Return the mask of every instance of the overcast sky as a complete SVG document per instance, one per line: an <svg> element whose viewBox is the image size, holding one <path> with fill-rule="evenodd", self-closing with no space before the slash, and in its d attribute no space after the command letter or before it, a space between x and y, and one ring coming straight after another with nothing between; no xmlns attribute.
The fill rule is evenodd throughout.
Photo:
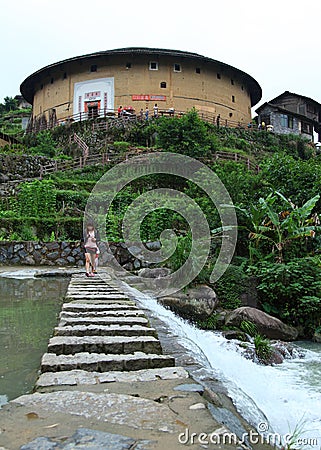
<svg viewBox="0 0 321 450"><path fill-rule="evenodd" d="M239 0L199 0L195 1L177 0L0 0L0 55L1 59L0 82L0 102L6 95L13 96L19 93L20 83L29 75L43 66L74 56L109 49L133 46L156 47L192 51L232 65L252 75L260 84L263 90L262 101L266 101L287 90L311 97L321 102L320 22L321 0L271 0L267 1Z"/></svg>

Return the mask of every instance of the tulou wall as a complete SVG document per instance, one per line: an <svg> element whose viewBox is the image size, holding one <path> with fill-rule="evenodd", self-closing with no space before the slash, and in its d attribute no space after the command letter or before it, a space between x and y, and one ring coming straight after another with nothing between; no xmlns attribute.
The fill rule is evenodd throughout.
<svg viewBox="0 0 321 450"><path fill-rule="evenodd" d="M142 107L145 111L146 106L152 111L155 102L161 111L173 108L177 111L185 111L194 108L216 115L220 114L222 120L228 120L244 122L251 120L251 107L261 99L261 88L251 76L227 64L192 53L172 50L128 48L97 53L73 58L48 66L29 76L21 85L21 92L33 105L33 118L44 116L49 123L53 113L58 120L80 113L85 113L91 102L97 103L100 109L116 109L120 106L132 105L138 114Z"/></svg>

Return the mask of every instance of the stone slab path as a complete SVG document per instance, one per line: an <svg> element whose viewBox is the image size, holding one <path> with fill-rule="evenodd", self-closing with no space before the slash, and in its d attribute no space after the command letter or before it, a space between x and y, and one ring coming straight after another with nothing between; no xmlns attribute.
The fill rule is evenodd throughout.
<svg viewBox="0 0 321 450"><path fill-rule="evenodd" d="M34 393L19 397L0 410L0 449L14 450L19 449L27 450L87 448L100 450L109 449L151 449L208 448L239 448L239 444L226 444L222 446L210 442L206 445L198 440L201 434L236 432L238 436L249 430L249 425L233 412L232 429L219 422L211 411L224 409L223 400L194 381L183 367L175 367L174 357L164 354L155 329L151 327L145 314L122 289L112 274L104 273L94 278L87 278L81 273L72 276L54 335L49 342L47 352L42 356L40 373ZM262 445L254 448L268 448Z"/></svg>

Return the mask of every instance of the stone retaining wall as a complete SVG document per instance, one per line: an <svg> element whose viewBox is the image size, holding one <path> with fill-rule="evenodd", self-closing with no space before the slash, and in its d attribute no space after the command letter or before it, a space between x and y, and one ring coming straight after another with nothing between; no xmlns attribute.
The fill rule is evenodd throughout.
<svg viewBox="0 0 321 450"><path fill-rule="evenodd" d="M84 251L82 243L78 241L69 242L65 241L59 242L35 242L31 241L19 242L12 241L8 242L4 241L0 243L0 264L5 265L36 265L65 266L70 265L79 267L84 265ZM140 262L139 255L139 248L134 245L127 245L123 243L118 243L110 244L110 251L106 251L106 247L104 243L100 243L100 249L101 253L100 258L100 264L106 264L112 259L111 252L118 262L128 270L140 269L142 267L148 267L148 264ZM147 248L156 250L160 248L160 243L147 243ZM136 257L132 255L136 253Z"/></svg>
<svg viewBox="0 0 321 450"><path fill-rule="evenodd" d="M22 155L2 154L0 157L0 184L12 180L16 180L21 178L26 179L38 177L40 176L41 168L43 165L47 165L51 164L54 168L55 164L55 161L46 157L42 156Z"/></svg>

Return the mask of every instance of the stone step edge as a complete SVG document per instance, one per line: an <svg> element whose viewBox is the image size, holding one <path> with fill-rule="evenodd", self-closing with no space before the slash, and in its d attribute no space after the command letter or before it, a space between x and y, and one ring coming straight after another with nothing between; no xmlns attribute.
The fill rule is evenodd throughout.
<svg viewBox="0 0 321 450"><path fill-rule="evenodd" d="M113 316L108 316L100 317L88 316L86 317L65 317L61 319L58 325L59 327L72 324L77 325L81 324L83 325L102 324L100 325L107 324L135 324L140 325L145 324L146 326L149 322L145 317L135 316L125 316L121 317Z"/></svg>
<svg viewBox="0 0 321 450"><path fill-rule="evenodd" d="M178 366L176 367L168 367L153 369L145 369L129 372L124 372L114 371L102 373L96 372L90 372L83 370L79 370L75 369L70 371L54 372L48 372L41 374L36 383L36 389L55 386L71 385L96 385L105 383L118 382L130 383L135 382L144 382L162 380L166 380L185 379L189 378L189 373L182 367Z"/></svg>
<svg viewBox="0 0 321 450"><path fill-rule="evenodd" d="M130 310L134 309L133 310L137 309L137 306L133 304L134 305L130 305L115 303L97 303L97 304L90 302L85 303L85 302L81 303L73 302L67 302L69 303L64 303L62 306L62 310L65 311L92 310L90 309L99 310L108 310L112 309L119 310L127 309Z"/></svg>
<svg viewBox="0 0 321 450"><path fill-rule="evenodd" d="M131 354L117 354L113 355L109 354L81 352L74 355L56 355L52 353L45 353L42 358L41 363L41 372L56 372L67 371L75 369L80 369L92 372L128 371L166 367L171 367L175 366L175 359L169 355L148 354L141 352L135 352Z"/></svg>
<svg viewBox="0 0 321 450"><path fill-rule="evenodd" d="M47 352L59 355L75 354L84 352L110 354L131 354L136 351L147 353L162 354L162 349L159 340L151 336L143 336L133 339L132 337L116 336L87 336L81 337L65 336L50 338Z"/></svg>
<svg viewBox="0 0 321 450"><path fill-rule="evenodd" d="M74 300L70 300L64 296L64 300L67 300L67 302L63 304L68 304L81 303L91 305L102 305L106 306L113 305L125 306L134 307L138 308L137 307L136 303L132 300L129 299L123 300L108 298L96 299L91 299L85 296L85 297L78 298Z"/></svg>
<svg viewBox="0 0 321 450"><path fill-rule="evenodd" d="M81 337L73 336L56 336L49 339L49 345L53 344L70 343L74 343L76 344L84 342L101 343L99 342L114 343L118 343L124 342L128 343L141 342L159 342L159 340L152 336L138 336L134 339L130 336L104 336L95 335L91 336L79 336Z"/></svg>
<svg viewBox="0 0 321 450"><path fill-rule="evenodd" d="M101 301L117 303L123 304L122 303L128 302L131 304L136 304L130 298L126 297L119 297L101 294L94 295L90 294L85 294L81 295L77 294L78 295L66 295L63 299L67 302L85 300L88 302L94 302Z"/></svg>
<svg viewBox="0 0 321 450"><path fill-rule="evenodd" d="M131 310L101 310L75 311L68 311L62 310L59 315L60 318L84 318L89 317L93 315L98 318L99 317L144 317L145 315L144 311L137 309Z"/></svg>
<svg viewBox="0 0 321 450"><path fill-rule="evenodd" d="M79 325L73 326L55 327L54 332L54 336L106 336L110 335L119 336L130 336L134 337L144 335L153 336L157 339L157 333L156 329L151 327L140 325L120 325L117 324L113 325L102 325L98 326L94 325Z"/></svg>

